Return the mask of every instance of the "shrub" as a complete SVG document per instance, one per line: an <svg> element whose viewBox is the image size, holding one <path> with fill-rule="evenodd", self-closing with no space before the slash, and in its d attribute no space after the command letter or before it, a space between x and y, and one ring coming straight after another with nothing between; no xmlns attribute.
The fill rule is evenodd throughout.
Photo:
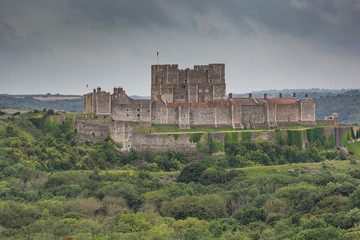
<svg viewBox="0 0 360 240"><path fill-rule="evenodd" d="M200 163L191 163L185 167L181 172L177 178L178 183L179 182L183 182L187 183L192 182L198 182L198 181L201 176L201 175L206 168L206 166Z"/></svg>
<svg viewBox="0 0 360 240"><path fill-rule="evenodd" d="M246 142L251 141L252 136L252 132L241 132L241 140Z"/></svg>
<svg viewBox="0 0 360 240"><path fill-rule="evenodd" d="M203 134L204 133L191 133L189 136L189 142L193 142L198 143L200 140Z"/></svg>

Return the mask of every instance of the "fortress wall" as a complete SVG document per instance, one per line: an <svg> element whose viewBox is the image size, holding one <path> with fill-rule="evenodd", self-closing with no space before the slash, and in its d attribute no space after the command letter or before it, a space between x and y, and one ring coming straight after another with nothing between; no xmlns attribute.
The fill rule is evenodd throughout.
<svg viewBox="0 0 360 240"><path fill-rule="evenodd" d="M208 69L208 79L210 83L221 83L225 84L225 64L209 64Z"/></svg>
<svg viewBox="0 0 360 240"><path fill-rule="evenodd" d="M215 125L216 127L231 126L230 108L229 107L226 107L222 108L216 108L216 118Z"/></svg>
<svg viewBox="0 0 360 240"><path fill-rule="evenodd" d="M295 104L297 103L293 104L277 104L276 109L276 118L277 122L286 124L294 123L298 124L298 123L300 120L299 115L300 117L300 111L299 104Z"/></svg>
<svg viewBox="0 0 360 240"><path fill-rule="evenodd" d="M273 131L265 131L261 132L255 131L251 133L253 134L252 135L251 139L252 141L256 141L257 142L259 137L261 136L261 138L265 141L269 141L273 142L277 141L275 139L275 132Z"/></svg>
<svg viewBox="0 0 360 240"><path fill-rule="evenodd" d="M242 107L244 106L240 105L231 105L231 117L232 125L233 129L242 129L244 127L243 124Z"/></svg>
<svg viewBox="0 0 360 240"><path fill-rule="evenodd" d="M167 124L167 110L166 105L162 102L154 102L156 103L152 103L151 112L151 120L152 124Z"/></svg>
<svg viewBox="0 0 360 240"><path fill-rule="evenodd" d="M189 142L189 134L180 134L176 141L172 135L168 135L150 134L152 135L137 134L135 133L132 138L132 147L140 152L150 151L155 152L166 152L170 150L178 151L188 153L197 153L196 144L197 143Z"/></svg>
<svg viewBox="0 0 360 240"><path fill-rule="evenodd" d="M151 102L149 101L143 101L141 102L140 103L140 125L145 127L146 125L147 127L151 126Z"/></svg>
<svg viewBox="0 0 360 240"><path fill-rule="evenodd" d="M96 107L96 114L111 114L111 96L110 94L105 92L100 92L102 93L96 93L95 97L96 99L97 104Z"/></svg>
<svg viewBox="0 0 360 240"><path fill-rule="evenodd" d="M264 106L258 105L260 106L243 106L242 110L242 114L245 118L246 119L245 122L250 123L256 124L260 124L265 123L266 119L265 116Z"/></svg>
<svg viewBox="0 0 360 240"><path fill-rule="evenodd" d="M213 93L213 100L225 100L226 98L226 87L225 83L221 84L213 84L213 89L212 87Z"/></svg>
<svg viewBox="0 0 360 240"><path fill-rule="evenodd" d="M324 119L320 120L316 120L316 124L319 125L336 125L338 124L338 120L332 119Z"/></svg>
<svg viewBox="0 0 360 240"><path fill-rule="evenodd" d="M267 104L268 108L267 106L268 122L271 124L275 124L276 122L276 104L274 103L269 103Z"/></svg>
<svg viewBox="0 0 360 240"><path fill-rule="evenodd" d="M197 70L186 70L188 75L188 83L191 84L199 84L208 83L208 75L207 71L203 70L195 71Z"/></svg>
<svg viewBox="0 0 360 240"><path fill-rule="evenodd" d="M109 127L110 121L77 121L75 125L76 132L75 139L78 143L83 143L87 140L93 142L104 140L107 136L108 131Z"/></svg>
<svg viewBox="0 0 360 240"><path fill-rule="evenodd" d="M178 120L179 118L178 113L178 109L176 108L168 108L167 111L167 124L172 125L178 125Z"/></svg>
<svg viewBox="0 0 360 240"><path fill-rule="evenodd" d="M304 100L300 100L301 112L301 121L304 122L314 122L315 120L315 101L312 99L302 99Z"/></svg>
<svg viewBox="0 0 360 240"><path fill-rule="evenodd" d="M188 100L188 85L187 83L184 83L180 84L175 84L173 85L174 95L173 101L176 102L187 102Z"/></svg>
<svg viewBox="0 0 360 240"><path fill-rule="evenodd" d="M190 110L190 122L191 126L205 126L214 127L215 124L214 119L215 118L214 109L210 108L193 108L191 109Z"/></svg>
<svg viewBox="0 0 360 240"><path fill-rule="evenodd" d="M201 96L199 96L199 88L197 84L190 84L189 83L188 88L187 92L188 90L187 96L188 94L188 101L191 102L199 102L201 100Z"/></svg>
<svg viewBox="0 0 360 240"><path fill-rule="evenodd" d="M180 129L190 129L190 107L188 106L178 106L179 125Z"/></svg>
<svg viewBox="0 0 360 240"><path fill-rule="evenodd" d="M113 121L114 122L111 122L109 127L110 133L110 137L116 142L118 142L122 143L123 148L121 149L129 151L131 149L132 145L132 138L134 130L134 123L130 122L125 122Z"/></svg>

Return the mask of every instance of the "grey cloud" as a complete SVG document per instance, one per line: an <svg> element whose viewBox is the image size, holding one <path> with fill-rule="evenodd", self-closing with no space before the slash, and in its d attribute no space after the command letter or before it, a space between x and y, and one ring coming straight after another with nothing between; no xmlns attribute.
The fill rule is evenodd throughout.
<svg viewBox="0 0 360 240"><path fill-rule="evenodd" d="M118 1L114 0L102 1L104 0L71 0L70 4L72 8L79 10L83 15L91 21L93 27L100 28L115 28L119 26L124 27L137 27L146 28L152 25L168 26L174 24L171 19L171 17L166 15L161 6L157 1L125 0Z"/></svg>

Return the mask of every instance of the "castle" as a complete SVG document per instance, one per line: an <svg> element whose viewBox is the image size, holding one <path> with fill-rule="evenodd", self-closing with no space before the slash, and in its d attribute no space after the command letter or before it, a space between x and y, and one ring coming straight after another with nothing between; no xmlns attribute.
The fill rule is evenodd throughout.
<svg viewBox="0 0 360 240"><path fill-rule="evenodd" d="M315 115L315 103L313 99L308 99L306 94L305 99L298 100L294 92L293 98L283 98L281 93L278 98L267 98L266 94L261 98L254 98L251 93L248 98L233 98L231 92L226 99L225 64L195 65L193 69L179 69L177 64L168 65L151 65L151 100L136 100L129 98L121 87L115 87L112 94L104 91L99 87L91 93L84 95L84 113L92 113L101 118L122 122L138 123L142 126L149 126L153 124L166 125L176 125L183 129L188 129L192 126L221 127L229 126L235 129L275 128L279 125L293 125L298 124L308 126L316 126Z"/></svg>

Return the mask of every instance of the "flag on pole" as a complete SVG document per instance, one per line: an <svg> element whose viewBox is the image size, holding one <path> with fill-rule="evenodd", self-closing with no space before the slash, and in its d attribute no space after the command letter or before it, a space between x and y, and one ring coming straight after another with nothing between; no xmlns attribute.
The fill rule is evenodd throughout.
<svg viewBox="0 0 360 240"><path fill-rule="evenodd" d="M88 84L86 84L86 88L88 88Z"/></svg>
<svg viewBox="0 0 360 240"><path fill-rule="evenodd" d="M159 52L157 50L157 56L159 56Z"/></svg>

